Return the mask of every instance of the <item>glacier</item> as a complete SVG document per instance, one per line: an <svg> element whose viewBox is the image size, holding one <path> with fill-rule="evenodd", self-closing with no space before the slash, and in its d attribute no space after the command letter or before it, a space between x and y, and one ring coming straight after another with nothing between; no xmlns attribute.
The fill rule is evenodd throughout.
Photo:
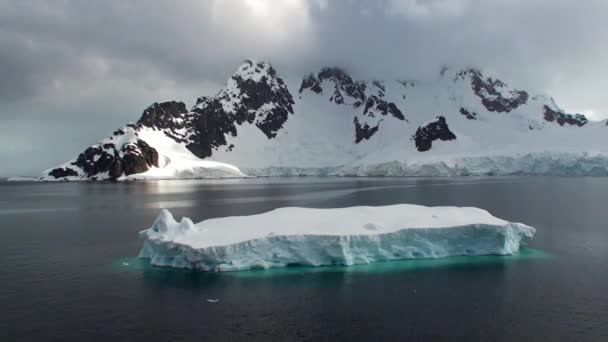
<svg viewBox="0 0 608 342"><path fill-rule="evenodd" d="M430 207L406 204L384 206L363 206L342 208L322 209L293 207L279 208L262 214L208 219L196 224L186 217L177 222L169 211L163 209L151 227L138 233L144 244L138 257L148 259L151 265L214 271L230 271L284 267L292 265L317 266L365 264L380 261L474 255L508 255L518 252L521 245L534 236L536 229L525 224L505 221L482 209L471 207Z"/></svg>
<svg viewBox="0 0 608 342"><path fill-rule="evenodd" d="M264 177L295 177L299 176L320 177L446 177L469 176L515 176L519 175L548 176L608 176L608 154L589 152L560 152L542 151L542 152L489 155L457 156L407 160L389 160L382 162L355 162L332 166L298 166L238 167L233 164L209 160L202 160L189 156L176 156L166 157L167 162L160 167L153 167L144 172L117 178L121 181L188 179L210 179ZM85 181L91 179L81 175L56 179L52 177L9 177L7 181L34 180L57 181Z"/></svg>
<svg viewBox="0 0 608 342"><path fill-rule="evenodd" d="M430 158L423 160L404 161L396 160L377 163L355 163L331 167L292 167L242 168L242 172L252 177L314 176L338 176L375 177L379 176L394 177L441 177L464 176L504 176L527 175L539 176L543 175L556 176L608 176L608 155L601 153L577 152L555 152L545 151L532 153L518 153L503 155L486 155L437 158Z"/></svg>

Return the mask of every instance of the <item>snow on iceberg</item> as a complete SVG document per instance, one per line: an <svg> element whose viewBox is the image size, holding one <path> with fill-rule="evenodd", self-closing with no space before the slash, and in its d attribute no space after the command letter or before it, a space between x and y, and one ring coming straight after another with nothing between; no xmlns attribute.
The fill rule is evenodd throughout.
<svg viewBox="0 0 608 342"><path fill-rule="evenodd" d="M293 207L281 208L257 215L229 217L210 219L195 224L188 218L182 218L181 222L177 222L169 211L163 209L153 225L139 233L144 245L138 257L150 259L151 265L198 269L208 271L228 271L296 265L320 266L327 265L349 265L401 259L438 258L461 255L506 255L516 253L524 241L534 236L535 229L524 224L508 222L493 216L487 211L472 207L428 207L416 205L401 204L375 207L365 206L329 209L318 209Z"/></svg>

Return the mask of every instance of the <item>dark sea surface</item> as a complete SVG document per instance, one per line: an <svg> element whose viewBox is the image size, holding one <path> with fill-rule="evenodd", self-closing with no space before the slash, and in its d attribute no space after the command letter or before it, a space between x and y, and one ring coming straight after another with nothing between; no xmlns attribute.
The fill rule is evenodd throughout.
<svg viewBox="0 0 608 342"><path fill-rule="evenodd" d="M0 183L0 341L376 341L608 341L608 178L513 177L515 178L291 178L209 181L165 181L126 183ZM153 267L136 258L141 246L137 232L150 226L161 208L168 208L176 217L189 216L196 222L211 217L254 214L285 206L338 207L357 205L385 205L400 203L481 207L506 220L522 222L537 227L537 235L520 254L508 257L491 256L387 262L351 267L299 267L218 274Z"/></svg>

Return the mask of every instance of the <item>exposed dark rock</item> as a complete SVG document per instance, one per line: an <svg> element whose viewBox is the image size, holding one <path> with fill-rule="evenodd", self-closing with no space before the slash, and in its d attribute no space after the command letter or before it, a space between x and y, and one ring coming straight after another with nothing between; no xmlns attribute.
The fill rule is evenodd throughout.
<svg viewBox="0 0 608 342"><path fill-rule="evenodd" d="M433 121L424 126L419 127L413 137L417 150L421 152L427 151L431 149L433 141L438 140L447 141L456 139L456 136L449 129L445 119L443 116L438 116L435 121Z"/></svg>
<svg viewBox="0 0 608 342"><path fill-rule="evenodd" d="M517 89L505 91L509 96L505 97L497 88L506 88L506 84L499 80L490 78L484 78L480 71L473 69L469 69L461 72L456 76L463 78L467 75L470 75L471 86L474 92L481 100L486 109L491 112L508 113L527 102L529 98L528 93Z"/></svg>
<svg viewBox="0 0 608 342"><path fill-rule="evenodd" d="M386 115L388 108L386 102L380 102L377 96L371 96L366 99L364 110L363 114L368 114L369 116L374 117L374 113L375 111L368 113L369 109L373 107L378 111L383 114Z"/></svg>
<svg viewBox="0 0 608 342"><path fill-rule="evenodd" d="M349 97L353 102L350 104L357 108L364 102L366 98L365 91L367 87L366 82L355 81L344 71L342 69L334 67L325 67L316 75L311 74L303 79L299 91L301 94L304 90L309 89L318 94L322 93L323 91L321 83L325 81L331 81L334 85L334 91L330 98L331 101L337 104L344 104L345 97Z"/></svg>
<svg viewBox="0 0 608 342"><path fill-rule="evenodd" d="M477 120L477 113L473 112L471 112L462 107L460 109L460 113L468 119L471 120Z"/></svg>
<svg viewBox="0 0 608 342"><path fill-rule="evenodd" d="M236 137L237 133L235 123L236 119L227 115L223 115L223 109L221 103L216 99L207 99L208 103L204 104L203 109L197 107L192 110L198 114L192 122L192 127L195 133L191 138L190 142L186 147L194 154L200 158L205 158L211 156L213 149L227 144L226 137L226 133Z"/></svg>
<svg viewBox="0 0 608 342"><path fill-rule="evenodd" d="M75 162L71 164L77 166L83 170L87 177L90 177L99 173L105 172L109 171L111 166L114 162L114 150L112 149L111 154L99 146L93 146L88 148L83 152L79 155Z"/></svg>
<svg viewBox="0 0 608 342"><path fill-rule="evenodd" d="M546 104L543 108L544 112L544 119L549 122L557 122L561 126L566 124L571 125L575 125L581 127L585 125L588 121L588 120L584 115L580 114L567 114L559 110L557 111L553 110L548 106Z"/></svg>
<svg viewBox="0 0 608 342"><path fill-rule="evenodd" d="M334 81L334 95L331 97L336 104L344 104L344 95L345 95L356 100L355 103L359 102L359 105L364 102L366 97L365 94L366 86L365 82L355 81L345 72L339 68L333 67L329 68L323 68L318 74L318 78L320 82L327 80Z"/></svg>
<svg viewBox="0 0 608 342"><path fill-rule="evenodd" d="M145 172L152 166L158 166L158 153L155 149L151 147L143 140L139 140L134 144L132 143L124 144L121 149L123 156L122 160L117 159L117 162L121 164L125 175L135 174Z"/></svg>
<svg viewBox="0 0 608 342"><path fill-rule="evenodd" d="M301 94L305 89L309 89L314 92L318 94L322 93L322 88L320 84L320 81L312 74L310 74L310 75L304 78L299 89L299 93Z"/></svg>
<svg viewBox="0 0 608 342"><path fill-rule="evenodd" d="M50 171L49 175L57 179L59 178L63 178L73 176L78 176L78 172L70 168L66 167L67 168L56 168Z"/></svg>
<svg viewBox="0 0 608 342"><path fill-rule="evenodd" d="M125 171L122 162L118 161L119 162L115 162L110 166L109 173L109 179L111 180L115 180L121 177Z"/></svg>
<svg viewBox="0 0 608 342"><path fill-rule="evenodd" d="M110 180L115 180L125 175L144 172L153 166L159 167L158 158L158 152L153 148L148 145L145 141L139 139L135 142L130 142L123 145L118 152L114 143L105 143L102 145L96 145L88 148L77 157L76 161L72 162L73 165L79 168L84 172L84 176L92 180L97 179L100 174L107 173ZM79 176L78 172L70 168L60 168L50 171L49 175L55 178L64 178L68 176Z"/></svg>
<svg viewBox="0 0 608 342"><path fill-rule="evenodd" d="M169 101L167 102L155 103L146 108L138 122L138 124L148 127L152 127L157 129L172 128L175 123L174 118L178 118L188 112L184 103L183 102Z"/></svg>
<svg viewBox="0 0 608 342"><path fill-rule="evenodd" d="M399 110L395 104L391 102L389 103L385 100L375 95L371 95L373 96L369 96L365 102L364 110L363 114L371 117L375 117L375 114L378 113L382 115L386 115L390 113L392 116L400 120L405 120L403 113Z"/></svg>
<svg viewBox="0 0 608 342"><path fill-rule="evenodd" d="M392 116L400 120L404 121L405 119L405 118L403 114L397 107L394 103L390 102L389 104L388 102L388 112L392 114Z"/></svg>
<svg viewBox="0 0 608 342"><path fill-rule="evenodd" d="M270 139L276 137L278 131L282 128L284 124L287 120L288 114L293 112L286 111L279 107L276 107L271 110L271 114L258 121L255 125Z"/></svg>
<svg viewBox="0 0 608 342"><path fill-rule="evenodd" d="M378 125L372 127L367 124L368 123L361 124L356 116L354 119L355 131L355 135L356 137L355 142L358 143L364 139L368 140L369 139L378 131L379 127Z"/></svg>

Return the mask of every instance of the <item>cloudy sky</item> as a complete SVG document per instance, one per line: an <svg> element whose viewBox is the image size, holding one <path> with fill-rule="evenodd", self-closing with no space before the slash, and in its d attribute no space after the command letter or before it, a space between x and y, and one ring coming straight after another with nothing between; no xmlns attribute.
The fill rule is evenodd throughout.
<svg viewBox="0 0 608 342"><path fill-rule="evenodd" d="M124 123L137 120L142 110L152 102L173 99L183 100L190 106L197 96L214 94L245 57L270 60L281 73L300 75L324 65L340 65L362 77L389 78L423 78L437 73L441 65L473 65L500 75L502 79L514 86L552 95L560 106L569 111L585 113L593 119L608 118L608 19L608 1L602 0L351 0L179 0L113 0L49 0L45 1L0 0L0 176L19 174L30 175L71 158Z"/></svg>

